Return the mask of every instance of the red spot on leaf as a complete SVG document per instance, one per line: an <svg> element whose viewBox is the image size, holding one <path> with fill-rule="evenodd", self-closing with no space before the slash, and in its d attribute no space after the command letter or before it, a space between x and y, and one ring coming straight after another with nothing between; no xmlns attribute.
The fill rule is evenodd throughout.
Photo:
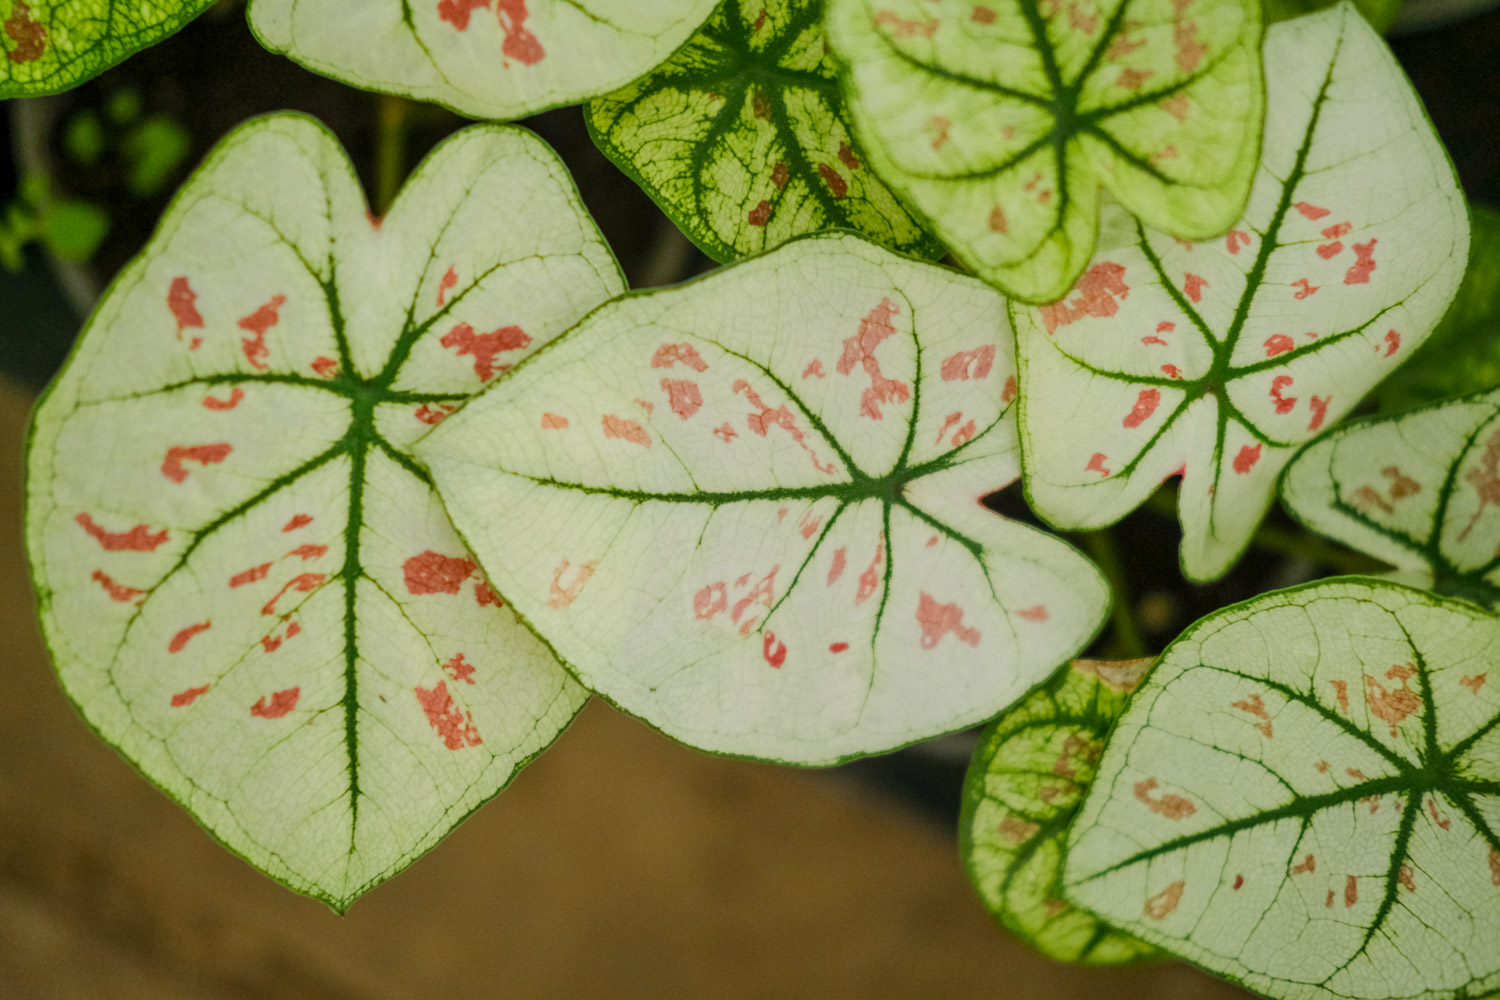
<svg viewBox="0 0 1500 1000"><path fill-rule="evenodd" d="M452 557L428 550L403 562L403 572L406 589L413 595L438 594L458 595L463 583L473 574L477 567L473 561L463 557Z"/></svg>
<svg viewBox="0 0 1500 1000"><path fill-rule="evenodd" d="M1251 470L1261 456L1262 444L1258 443L1253 448L1247 445L1242 447L1233 461L1233 468L1237 474L1246 474Z"/></svg>
<svg viewBox="0 0 1500 1000"><path fill-rule="evenodd" d="M201 328L205 325L203 319L195 305L197 294L192 290L188 277L180 276L172 280L167 297L167 304L176 321L178 337L184 328Z"/></svg>
<svg viewBox="0 0 1500 1000"><path fill-rule="evenodd" d="M843 341L843 351L835 370L842 375L852 374L856 364L860 365L871 380L871 386L862 393L860 415L876 420L884 418L880 405L890 403L905 403L910 397L910 388L900 381L883 376L875 352L881 343L897 332L890 319L900 311L887 297L860 321L859 332Z"/></svg>
<svg viewBox="0 0 1500 1000"><path fill-rule="evenodd" d="M694 347L687 343L665 344L658 347L651 361L651 367L655 369L671 368L676 364L684 365L699 373L705 372L708 367Z"/></svg>
<svg viewBox="0 0 1500 1000"><path fill-rule="evenodd" d="M1332 243L1322 245L1317 248L1317 254L1324 259L1330 259L1340 253L1344 248L1342 242L1336 241Z"/></svg>
<svg viewBox="0 0 1500 1000"><path fill-rule="evenodd" d="M320 356L311 363L311 368L316 374L325 379L332 379L338 375L338 363L335 359L324 356Z"/></svg>
<svg viewBox="0 0 1500 1000"><path fill-rule="evenodd" d="M316 544L305 544L287 553L287 558L295 556L307 561L321 557L326 554L329 546Z"/></svg>
<svg viewBox="0 0 1500 1000"><path fill-rule="evenodd" d="M738 436L737 432L727 422L716 429L712 433L722 441L727 443Z"/></svg>
<svg viewBox="0 0 1500 1000"><path fill-rule="evenodd" d="M821 360L815 359L806 366L802 373L801 378L805 380L810 377L825 378L826 374L823 368Z"/></svg>
<svg viewBox="0 0 1500 1000"><path fill-rule="evenodd" d="M267 575L273 563L268 562L251 568L230 577L229 588L235 588L261 580Z"/></svg>
<svg viewBox="0 0 1500 1000"><path fill-rule="evenodd" d="M1417 693L1409 690L1408 681L1415 673L1414 664L1394 664L1386 674L1386 680L1398 680L1400 687L1388 688L1374 677L1365 674L1366 696L1367 704L1372 714L1386 723L1390 728L1390 735L1394 738L1398 732L1398 726L1421 707L1421 699Z"/></svg>
<svg viewBox="0 0 1500 1000"><path fill-rule="evenodd" d="M1060 327L1068 325L1086 317L1105 318L1115 315L1118 310L1118 299L1128 298L1129 288L1124 282L1125 269L1122 265L1110 262L1102 262L1089 268L1079 280L1073 290L1078 295L1070 301L1062 301L1041 307L1040 314L1047 333L1052 334Z"/></svg>
<svg viewBox="0 0 1500 1000"><path fill-rule="evenodd" d="M747 218L748 223L753 226L762 227L767 225L773 212L769 200L761 200L756 206L749 211Z"/></svg>
<svg viewBox="0 0 1500 1000"><path fill-rule="evenodd" d="M1231 230L1226 236L1226 245L1230 254L1235 255L1244 247L1249 245L1250 239L1248 234L1240 230Z"/></svg>
<svg viewBox="0 0 1500 1000"><path fill-rule="evenodd" d="M472 326L461 322L441 338L440 343L443 347L453 349L458 356L472 356L475 374L483 381L488 381L498 371L502 372L509 369L510 365L496 365L495 360L500 353L526 348L533 340L519 326L511 325L483 334L476 334Z"/></svg>
<svg viewBox="0 0 1500 1000"><path fill-rule="evenodd" d="M1357 877L1353 875L1347 875L1344 892L1344 901L1346 908L1352 907L1358 901L1357 881Z"/></svg>
<svg viewBox="0 0 1500 1000"><path fill-rule="evenodd" d="M210 685L203 685L199 687L190 688L171 696L170 706L174 708L188 706L209 690Z"/></svg>
<svg viewBox="0 0 1500 1000"><path fill-rule="evenodd" d="M638 422L611 415L603 415L602 420L604 438L619 439L646 447L651 447L651 438Z"/></svg>
<svg viewBox="0 0 1500 1000"><path fill-rule="evenodd" d="M1323 237L1330 240L1335 240L1350 233L1353 227L1351 223L1347 222L1342 222L1326 228L1322 232Z"/></svg>
<svg viewBox="0 0 1500 1000"><path fill-rule="evenodd" d="M541 429L566 429L569 425L568 418L548 412L544 412L541 419Z"/></svg>
<svg viewBox="0 0 1500 1000"><path fill-rule="evenodd" d="M422 423L430 425L436 425L457 409L454 404L440 404L437 408L427 404L422 404L414 413L415 418Z"/></svg>
<svg viewBox="0 0 1500 1000"><path fill-rule="evenodd" d="M1142 345L1151 345L1168 346L1168 342L1159 336L1149 335L1141 338Z"/></svg>
<svg viewBox="0 0 1500 1000"><path fill-rule="evenodd" d="M774 633L767 630L763 638L763 657L771 667L779 669L783 666L787 656L787 648L783 642L778 641Z"/></svg>
<svg viewBox="0 0 1500 1000"><path fill-rule="evenodd" d="M1016 612L1016 616L1025 620L1035 622L1043 622L1049 620L1049 614L1044 605L1037 605L1032 607L1020 610Z"/></svg>
<svg viewBox="0 0 1500 1000"><path fill-rule="evenodd" d="M1487 678L1487 673L1481 673L1473 676L1464 676L1459 683L1470 690L1476 697Z"/></svg>
<svg viewBox="0 0 1500 1000"><path fill-rule="evenodd" d="M1373 237L1369 242L1362 244L1357 243L1352 246L1356 256L1356 262L1347 270L1343 281L1345 285L1368 283L1371 272L1376 269L1377 264L1373 257L1373 252L1378 240Z"/></svg>
<svg viewBox="0 0 1500 1000"><path fill-rule="evenodd" d="M1237 875L1231 889L1237 890L1243 886L1244 882L1244 878L1242 874Z"/></svg>
<svg viewBox="0 0 1500 1000"><path fill-rule="evenodd" d="M281 529L283 533L290 532L305 526L313 521L313 517L306 514L298 514L288 521L286 525Z"/></svg>
<svg viewBox="0 0 1500 1000"><path fill-rule="evenodd" d="M1309 404L1313 415L1308 426L1308 431L1318 431L1323 424L1328 406L1331 400L1331 396L1321 397L1315 395L1310 397Z"/></svg>
<svg viewBox="0 0 1500 1000"><path fill-rule="evenodd" d="M191 461L206 466L223 462L233 450L231 445L224 443L186 447L177 446L169 449L161 466L162 474L174 482L181 483L187 479L189 472L181 465L185 461Z"/></svg>
<svg viewBox="0 0 1500 1000"><path fill-rule="evenodd" d="M443 664L442 669L452 681L467 683L471 685L475 683L472 678L475 668L466 661L463 653L459 653Z"/></svg>
<svg viewBox="0 0 1500 1000"><path fill-rule="evenodd" d="M234 386L228 400L221 400L211 395L206 396L202 403L203 407L212 411L226 411L234 409L242 400L245 394L241 387Z"/></svg>
<svg viewBox="0 0 1500 1000"><path fill-rule="evenodd" d="M778 161L773 168L771 176L771 181L777 190L783 190L788 182L789 178L789 169L787 164L783 161Z"/></svg>
<svg viewBox="0 0 1500 1000"><path fill-rule="evenodd" d="M576 600L583 588L591 578L598 566L598 561L588 561L573 567L569 560L563 559L554 570L553 578L549 586L548 606L557 609L567 607ZM568 573L570 566L574 571L570 581L564 584L563 579Z"/></svg>
<svg viewBox="0 0 1500 1000"><path fill-rule="evenodd" d="M1015 375L1011 375L1006 378L1001 395L1001 403L1009 403L1016 397L1018 390L1018 383Z"/></svg>
<svg viewBox="0 0 1500 1000"><path fill-rule="evenodd" d="M662 378L660 385L663 390L667 392L671 408L681 419L686 420L693 416L704 405L699 386L691 381Z"/></svg>
<svg viewBox="0 0 1500 1000"><path fill-rule="evenodd" d="M263 362L269 351L264 339L268 330L279 322L279 310L286 302L285 295L276 295L253 313L238 320L237 325L242 329L251 333L253 337L241 338L242 349L247 360L252 367L263 370L269 367Z"/></svg>
<svg viewBox="0 0 1500 1000"><path fill-rule="evenodd" d="M1092 454L1088 462L1085 467L1085 471L1092 471L1099 472L1102 478L1107 478L1112 472L1103 466L1107 457L1102 453L1097 452Z"/></svg>
<svg viewBox="0 0 1500 1000"><path fill-rule="evenodd" d="M504 606L502 601L487 582L475 582L474 591L477 605L481 607L492 606L499 608Z"/></svg>
<svg viewBox="0 0 1500 1000"><path fill-rule="evenodd" d="M438 289L436 303L438 307L444 306L447 292L454 288L458 283L458 276L454 268L450 266L440 281Z"/></svg>
<svg viewBox="0 0 1500 1000"><path fill-rule="evenodd" d="M153 533L146 524L138 524L126 532L115 533L107 531L95 522L88 513L79 513L74 519L86 532L97 540L105 551L114 552L124 551L151 552L168 540L168 533L166 529Z"/></svg>
<svg viewBox="0 0 1500 1000"><path fill-rule="evenodd" d="M10 16L4 23L5 34L16 44L7 54L9 59L16 64L22 64L40 59L45 50L46 29L40 22L31 17L31 7L23 0L16 0Z"/></svg>
<svg viewBox="0 0 1500 1000"><path fill-rule="evenodd" d="M842 574L846 566L846 548L840 547L834 552L830 569L827 579L827 585L832 586Z"/></svg>
<svg viewBox="0 0 1500 1000"><path fill-rule="evenodd" d="M1153 777L1135 784L1133 789L1135 798L1147 807L1153 813L1171 820L1181 820L1196 814L1196 806L1186 798L1170 793L1164 793L1154 798L1151 793L1159 787L1159 782Z"/></svg>
<svg viewBox="0 0 1500 1000"><path fill-rule="evenodd" d="M707 620L728 609L727 590L723 581L702 587L695 595L693 603L695 618Z"/></svg>
<svg viewBox="0 0 1500 1000"><path fill-rule="evenodd" d="M1302 863L1290 867L1290 874L1294 875L1315 872L1316 866L1314 855L1310 854L1306 854Z"/></svg>
<svg viewBox="0 0 1500 1000"><path fill-rule="evenodd" d="M91 576L92 580L99 583L113 601L123 603L128 602L145 593L146 591L119 584L101 570L95 570Z"/></svg>
<svg viewBox="0 0 1500 1000"><path fill-rule="evenodd" d="M1187 273L1184 280L1184 293L1193 303L1201 303L1202 290L1207 284L1207 280L1195 274Z"/></svg>
<svg viewBox="0 0 1500 1000"><path fill-rule="evenodd" d="M429 724L442 740L447 749L454 750L482 745L482 738L473 724L472 713L460 712L447 688L447 681L440 681L434 689L426 689L418 686L413 690Z"/></svg>
<svg viewBox="0 0 1500 1000"><path fill-rule="evenodd" d="M855 601L856 606L862 603L873 595L879 584L881 576L880 571L883 567L884 551L884 542L883 537L878 543L873 557L868 567L864 570L859 578Z"/></svg>
<svg viewBox="0 0 1500 1000"><path fill-rule="evenodd" d="M502 54L529 66L534 66L545 57L545 52L538 38L524 26L528 16L527 0L496 0L499 23L505 36L502 46Z"/></svg>
<svg viewBox="0 0 1500 1000"><path fill-rule="evenodd" d="M837 155L839 160L846 168L852 172L860 169L861 163L847 143L841 142L839 150Z"/></svg>
<svg viewBox="0 0 1500 1000"><path fill-rule="evenodd" d="M168 644L168 653L179 653L193 637L211 628L211 622L203 622L186 627L175 634Z"/></svg>
<svg viewBox="0 0 1500 1000"><path fill-rule="evenodd" d="M466 31L469 25L472 12L479 9L489 9L491 0L440 0L436 7L440 19L453 25L458 32Z"/></svg>
<svg viewBox="0 0 1500 1000"><path fill-rule="evenodd" d="M1177 366L1171 364L1161 365L1160 370L1170 378L1179 381L1182 377L1181 373Z"/></svg>
<svg viewBox="0 0 1500 1000"><path fill-rule="evenodd" d="M940 371L943 381L965 381L971 379L979 380L988 376L992 369L996 352L995 345L987 345L967 351L960 351L942 361Z"/></svg>
<svg viewBox="0 0 1500 1000"><path fill-rule="evenodd" d="M733 393L743 393L751 405L756 407L758 412L747 415L747 425L752 432L761 437L767 437L770 427L778 426L787 431L796 443L807 453L815 468L826 474L832 474L835 470L831 464L822 463L806 441L804 432L797 427L794 417L784 404L772 410L748 383L741 379L732 384Z"/></svg>
<svg viewBox="0 0 1500 1000"><path fill-rule="evenodd" d="M1303 201L1294 204L1294 208L1307 219L1316 221L1330 214L1330 210L1319 207Z"/></svg>
<svg viewBox="0 0 1500 1000"><path fill-rule="evenodd" d="M1282 394L1284 390L1292 385L1294 380L1292 376L1284 375L1278 375L1273 380L1269 392L1270 397L1274 401L1276 414L1283 415L1291 412L1297 403L1297 397L1284 397Z"/></svg>
<svg viewBox="0 0 1500 1000"><path fill-rule="evenodd" d="M1301 289L1294 294L1294 298L1302 301L1318 291L1321 286L1311 286L1307 278L1302 278L1292 283L1292 287Z"/></svg>
<svg viewBox="0 0 1500 1000"><path fill-rule="evenodd" d="M804 519L799 530L804 539L810 540L821 525L822 521L822 517L812 517Z"/></svg>
<svg viewBox="0 0 1500 1000"><path fill-rule="evenodd" d="M276 613L276 605L282 597L290 591L294 591L302 593L310 593L326 580L326 574L312 573L306 573L298 576L287 582L261 609L261 615L272 615Z"/></svg>
<svg viewBox="0 0 1500 1000"><path fill-rule="evenodd" d="M1399 333L1392 328L1386 334L1384 340L1386 347L1386 352L1384 356L1388 358L1394 355L1399 349L1401 345L1401 337Z"/></svg>
<svg viewBox="0 0 1500 1000"><path fill-rule="evenodd" d="M958 604L942 604L924 591L919 593L919 601L916 618L922 630L920 642L921 648L928 650L934 649L943 637L950 634L967 645L977 648L981 637L977 630L963 625L963 612Z"/></svg>
<svg viewBox="0 0 1500 1000"><path fill-rule="evenodd" d="M1140 390L1134 406L1129 414L1123 419L1123 426L1127 429L1134 429L1140 427L1156 410L1160 402L1160 392L1154 388Z"/></svg>
<svg viewBox="0 0 1500 1000"><path fill-rule="evenodd" d="M1292 338L1284 334L1277 334L1269 337L1264 343L1267 358L1294 351L1296 345Z"/></svg>

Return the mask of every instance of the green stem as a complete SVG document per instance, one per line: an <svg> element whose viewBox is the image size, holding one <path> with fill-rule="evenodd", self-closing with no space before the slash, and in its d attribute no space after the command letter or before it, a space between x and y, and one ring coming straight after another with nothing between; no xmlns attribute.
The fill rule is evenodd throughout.
<svg viewBox="0 0 1500 1000"><path fill-rule="evenodd" d="M378 102L375 215L382 218L394 202L405 177L405 149L411 103L407 99L392 95L379 95Z"/></svg>
<svg viewBox="0 0 1500 1000"><path fill-rule="evenodd" d="M1083 545L1105 576L1113 595L1111 619L1120 658L1135 659L1147 656L1146 646L1131 609L1130 597L1118 551L1110 531L1106 529L1079 534Z"/></svg>

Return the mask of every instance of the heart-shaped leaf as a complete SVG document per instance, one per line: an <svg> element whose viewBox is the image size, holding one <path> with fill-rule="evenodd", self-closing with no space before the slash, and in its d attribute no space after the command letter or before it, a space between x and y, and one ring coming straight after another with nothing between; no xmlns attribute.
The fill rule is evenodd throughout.
<svg viewBox="0 0 1500 1000"><path fill-rule="evenodd" d="M1063 883L1069 898L1121 928L1272 998L1478 998L1500 986L1500 680L1488 676L1500 651L1500 620L1473 606L1371 578L1344 578L1273 593L1213 614L1192 627L1167 649L1118 722L1068 840Z"/></svg>
<svg viewBox="0 0 1500 1000"><path fill-rule="evenodd" d="M823 0L727 0L702 30L666 63L641 80L588 105L587 123L599 147L658 202L666 213L705 251L722 262L774 247L792 237L825 228L853 228L893 248L934 256L942 251L867 167L850 133L822 30Z"/></svg>
<svg viewBox="0 0 1500 1000"><path fill-rule="evenodd" d="M1493 607L1500 604L1500 480L1500 393L1500 389L1391 417L1361 421L1339 429L1308 446L1286 470L1281 495L1291 513L1310 528L1393 564L1401 580Z"/></svg>
<svg viewBox="0 0 1500 1000"><path fill-rule="evenodd" d="M1102 186L1151 225L1185 238L1207 238L1225 231L1244 209L1259 149L1264 96L1259 58L1260 4L1237 0L830 0L828 31L846 68L842 78L855 126L877 172L929 220L935 232L980 276L1023 301L1050 302L1067 293L1095 251Z"/></svg>
<svg viewBox="0 0 1500 1000"><path fill-rule="evenodd" d="M1384 44L1349 5L1271 28L1264 48L1271 96L1263 160L1246 216L1221 240L1191 245L1143 228L1115 207L1104 211L1109 242L1068 299L1047 307L1013 307L1024 386L1021 419L1028 493L1037 511L1061 527L1091 528L1110 523L1143 501L1166 477L1181 473L1182 568L1194 580L1216 579L1238 558L1270 502L1278 474L1300 445L1337 421L1426 337L1448 304L1463 272L1468 240L1467 212L1450 163L1413 91Z"/></svg>
<svg viewBox="0 0 1500 1000"><path fill-rule="evenodd" d="M1001 297L976 280L891 254L850 234L806 237L691 284L610 303L472 403L418 446L457 526L505 597L588 687L677 739L713 751L809 765L890 749L987 719L1015 700L1078 650L1100 626L1108 598L1098 571L1061 541L988 512L978 501L1019 474L1012 409L1016 385Z"/></svg>
<svg viewBox="0 0 1500 1000"><path fill-rule="evenodd" d="M1397 412L1466 394L1500 386L1500 213L1484 206L1471 204L1471 245L1468 269L1448 310L1426 342L1374 391L1383 412Z"/></svg>
<svg viewBox="0 0 1500 1000"><path fill-rule="evenodd" d="M383 223L369 220L353 169L330 135L303 117L279 114L233 133L184 187L147 250L115 283L35 416L29 456L27 532L45 632L64 686L94 727L228 846L280 881L341 908L429 848L557 736L585 695L494 594L449 524L425 472L407 454L409 446L491 376L622 288L617 268L558 159L530 133L496 126L466 130L434 152Z"/></svg>
<svg viewBox="0 0 1500 1000"><path fill-rule="evenodd" d="M1126 963L1158 956L1158 949L1114 929L1063 901L1060 880L1066 831L1093 779L1108 733L1153 660L1115 662L1079 660L986 729L966 775L959 829L962 856L971 881L988 908L1008 930L1050 958L1093 965Z"/></svg>
<svg viewBox="0 0 1500 1000"><path fill-rule="evenodd" d="M213 0L160 0L150 3L116 3L111 0L0 0L0 98L51 94L70 89L100 73L138 51L167 38L212 5Z"/></svg>
<svg viewBox="0 0 1500 1000"><path fill-rule="evenodd" d="M288 56L309 69L357 87L440 103L468 116L510 120L551 107L575 103L625 85L671 55L713 11L716 0L342 0L251 0L248 21L265 47Z"/></svg>

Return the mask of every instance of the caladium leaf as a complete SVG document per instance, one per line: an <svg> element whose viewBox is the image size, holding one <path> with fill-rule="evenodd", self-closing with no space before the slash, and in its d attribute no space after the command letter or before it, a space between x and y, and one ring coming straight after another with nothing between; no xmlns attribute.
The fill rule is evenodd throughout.
<svg viewBox="0 0 1500 1000"><path fill-rule="evenodd" d="M575 103L620 87L669 57L715 9L715 0L439 0L250 0L249 23L263 46L288 56L309 69L357 87L435 102L476 118L513 119L551 107Z"/></svg>
<svg viewBox="0 0 1500 1000"><path fill-rule="evenodd" d="M551 741L583 703L583 692L495 595L450 525L409 445L499 370L533 350L622 287L617 267L555 155L523 130L485 126L461 132L428 159L384 222L369 219L353 169L329 133L298 115L262 118L230 135L182 190L145 253L117 279L35 416L29 458L27 530L43 624L64 688L99 732L228 846L277 879L340 908L423 853Z"/></svg>
<svg viewBox="0 0 1500 1000"><path fill-rule="evenodd" d="M613 301L498 383L418 445L454 522L505 597L588 687L679 740L710 751L819 765L892 748L991 718L1076 652L1100 626L1108 598L1099 573L1065 543L983 509L980 498L1019 475L1013 411L1016 386L1001 298L979 281L892 254L847 233L800 239L685 286Z"/></svg>
<svg viewBox="0 0 1500 1000"><path fill-rule="evenodd" d="M1500 646L1500 619L1471 605L1371 578L1342 578L1269 594L1204 618L1173 643L1134 696L1111 737L1068 841L1063 886L1070 899L1122 928L1270 998L1478 998L1500 986L1500 686L1491 675Z"/></svg>
<svg viewBox="0 0 1500 1000"><path fill-rule="evenodd" d="M1112 928L1063 900L1060 883L1064 844L1068 827L1093 779L1109 731L1153 660L1076 662L986 729L966 775L959 828L961 851L970 879L988 908L1008 930L1044 954L1059 960L1097 965L1127 963L1158 956L1158 949Z"/></svg>
<svg viewBox="0 0 1500 1000"><path fill-rule="evenodd" d="M921 211L936 232L975 273L1023 301L1050 302L1067 293L1095 251L1101 186L1153 226L1186 238L1207 238L1224 232L1244 209L1258 153L1265 102L1260 61L1260 4L1233 0L829 0L828 32L845 67L842 77L857 131L878 174Z"/></svg>
<svg viewBox="0 0 1500 1000"><path fill-rule="evenodd" d="M164 0L160 2L128 4L102 0L0 0L0 98L53 94L79 85L138 51L167 38L212 5L213 0Z"/></svg>
<svg viewBox="0 0 1500 1000"><path fill-rule="evenodd" d="M721 262L774 247L792 237L825 228L853 228L892 248L936 256L942 251L863 162L863 154L851 136L822 29L823 0L729 0L670 61L627 87L590 103L587 122L598 146L659 203L665 212L706 252Z"/></svg>
<svg viewBox="0 0 1500 1000"><path fill-rule="evenodd" d="M1382 412L1397 412L1500 385L1500 213L1485 206L1471 204L1471 244L1468 268L1449 309L1426 342L1375 390Z"/></svg>
<svg viewBox="0 0 1500 1000"><path fill-rule="evenodd" d="M1270 92L1264 157L1246 216L1223 239L1191 245L1143 228L1114 207L1104 210L1110 241L1068 298L1046 308L1013 307L1024 389L1020 411L1029 496L1040 514L1064 528L1093 528L1112 522L1144 500L1167 476L1182 474L1183 571L1194 580L1217 578L1238 558L1271 501L1278 474L1300 445L1336 422L1426 337L1450 300L1462 274L1468 243L1467 211L1451 167L1416 96L1385 45L1350 6L1271 27L1264 48Z"/></svg>
<svg viewBox="0 0 1500 1000"><path fill-rule="evenodd" d="M1282 485L1282 498L1292 514L1310 528L1393 564L1400 580L1493 607L1500 604L1500 476L1500 393L1498 389L1391 417L1361 421L1339 429L1308 446L1287 469Z"/></svg>

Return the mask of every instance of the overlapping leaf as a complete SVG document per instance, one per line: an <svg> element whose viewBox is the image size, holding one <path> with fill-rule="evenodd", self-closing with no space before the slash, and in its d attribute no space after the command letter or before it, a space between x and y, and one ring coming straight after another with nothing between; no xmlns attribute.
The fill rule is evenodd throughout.
<svg viewBox="0 0 1500 1000"><path fill-rule="evenodd" d="M1013 307L1023 379L1021 418L1027 486L1034 508L1059 526L1088 529L1110 523L1144 500L1168 475L1181 474L1182 567L1195 580L1221 576L1245 547L1270 502L1279 472L1301 444L1332 425L1429 335L1460 281L1468 243L1467 212L1451 167L1415 95L1384 44L1348 4L1271 28L1265 50L1270 100L1263 160L1246 216L1221 240L1191 245L1143 228L1115 208L1105 208L1109 242L1067 299L1047 307Z"/></svg>
<svg viewBox="0 0 1500 1000"><path fill-rule="evenodd" d="M1067 293L1095 251L1101 185L1148 224L1185 238L1208 238L1226 230L1244 209L1259 149L1264 95L1259 58L1260 4L1233 0L829 0L829 34L845 66L843 82L858 133L878 174L922 212L935 231L974 272L1023 301L1050 302Z"/></svg>
<svg viewBox="0 0 1500 1000"><path fill-rule="evenodd" d="M512 119L554 106L575 103L620 87L669 57L714 10L715 0L340 0L250 0L249 18L252 29L265 47L288 56L308 68L354 86L436 102L477 118Z"/></svg>
<svg viewBox="0 0 1500 1000"><path fill-rule="evenodd" d="M1493 607L1500 603L1500 426L1500 390L1496 390L1386 418L1361 421L1339 429L1308 447L1288 468L1282 486L1282 497L1291 513L1310 528L1391 563L1402 580Z"/></svg>
<svg viewBox="0 0 1500 1000"><path fill-rule="evenodd" d="M960 826L961 851L970 879L989 909L1007 929L1051 958L1100 965L1137 961L1158 955L1155 948L1118 931L1063 900L1060 881L1066 832L1093 777L1109 731L1153 660L1113 662L1079 660L985 730L966 777Z"/></svg>
<svg viewBox="0 0 1500 1000"><path fill-rule="evenodd" d="M1063 542L988 512L978 501L1019 472L1012 410L1016 388L1001 298L978 281L891 254L849 234L804 238L686 286L611 302L466 407L418 445L456 525L505 597L587 686L680 740L708 750L813 765L886 750L992 717L1076 652L1101 624L1107 594L1097 571Z"/></svg>
<svg viewBox="0 0 1500 1000"><path fill-rule="evenodd" d="M1500 212L1480 205L1471 205L1472 239L1468 269L1446 314L1428 339L1417 351L1375 390L1382 412L1398 412L1449 398L1500 386Z"/></svg>
<svg viewBox="0 0 1500 1000"><path fill-rule="evenodd" d="M795 236L825 228L853 228L895 249L931 254L941 251L871 171L850 134L822 29L823 0L728 0L698 34L671 59L648 76L588 105L588 125L601 149L644 188L698 245L723 262L773 247Z"/></svg>
<svg viewBox="0 0 1500 1000"><path fill-rule="evenodd" d="M1268 23L1291 19L1335 5L1327 0L1265 0L1265 18ZM1403 0L1352 0L1355 6L1376 31L1383 33L1389 30L1400 11Z"/></svg>
<svg viewBox="0 0 1500 1000"><path fill-rule="evenodd" d="M1347 578L1269 594L1205 618L1171 645L1130 703L1112 736L1068 841L1063 884L1070 899L1128 931L1272 998L1478 998L1500 986L1500 680L1493 668L1500 651L1500 620L1471 605L1370 578Z"/></svg>
<svg viewBox="0 0 1500 1000"><path fill-rule="evenodd" d="M424 472L407 454L408 446L492 376L622 288L617 268L555 156L527 132L491 127L460 132L425 163L384 223L368 218L354 171L331 137L309 120L287 115L261 119L233 133L182 191L146 252L118 278L35 417L30 449L27 528L44 629L64 686L93 726L228 846L280 881L340 908L430 847L552 740L582 704L584 693L494 594L448 522Z"/></svg>
<svg viewBox="0 0 1500 1000"><path fill-rule="evenodd" d="M213 0L164 0L160 2L127 4L103 0L0 0L0 50L0 98L52 94L76 86L138 51L165 39L212 5Z"/></svg>

